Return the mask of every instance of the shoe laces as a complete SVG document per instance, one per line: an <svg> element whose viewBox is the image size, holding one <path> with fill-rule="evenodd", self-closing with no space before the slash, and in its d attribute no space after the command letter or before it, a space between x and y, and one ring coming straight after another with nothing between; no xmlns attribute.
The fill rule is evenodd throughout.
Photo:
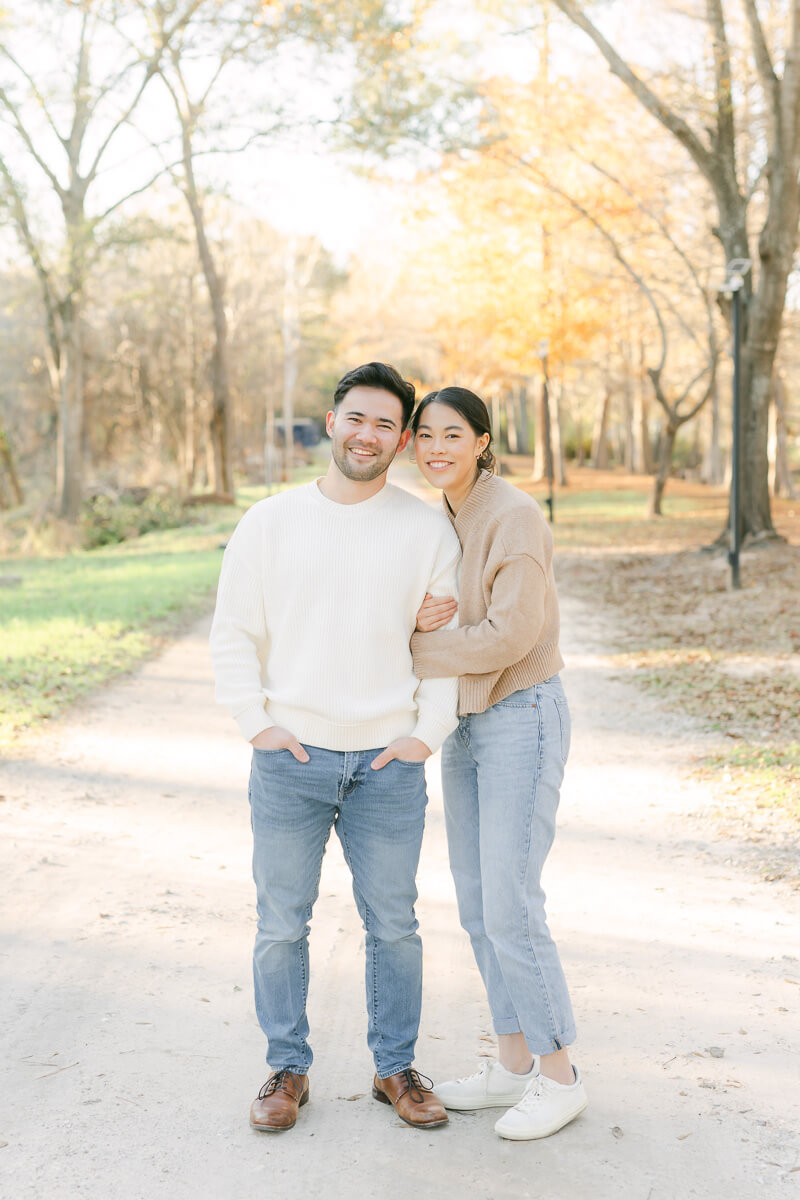
<svg viewBox="0 0 800 1200"><path fill-rule="evenodd" d="M258 1095L258 1099L262 1100L280 1090L295 1098L297 1094L296 1073L286 1068L277 1071L271 1076L262 1087Z"/></svg>
<svg viewBox="0 0 800 1200"><path fill-rule="evenodd" d="M433 1091L433 1081L416 1070L412 1068L407 1068L402 1073L405 1077L407 1084L407 1092L413 1101L420 1103L425 1102L425 1097L423 1093Z"/></svg>
<svg viewBox="0 0 800 1200"><path fill-rule="evenodd" d="M488 1059L484 1059L477 1070L468 1076L460 1077L455 1080L456 1084L466 1083L470 1083L481 1078L489 1072L492 1064Z"/></svg>
<svg viewBox="0 0 800 1200"><path fill-rule="evenodd" d="M542 1074L537 1074L528 1086L523 1097L516 1106L518 1109L525 1110L535 1107L536 1103L542 1098L545 1087L545 1078Z"/></svg>

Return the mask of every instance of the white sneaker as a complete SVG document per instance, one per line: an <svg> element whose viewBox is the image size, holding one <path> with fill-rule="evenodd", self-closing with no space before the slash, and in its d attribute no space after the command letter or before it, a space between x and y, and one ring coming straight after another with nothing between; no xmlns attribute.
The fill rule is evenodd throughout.
<svg viewBox="0 0 800 1200"><path fill-rule="evenodd" d="M546 1137L556 1132L575 1118L587 1107L587 1096L577 1068L573 1067L575 1078L571 1085L564 1085L540 1074L530 1083L523 1098L496 1122L494 1129L501 1137L511 1140L530 1140Z"/></svg>
<svg viewBox="0 0 800 1200"><path fill-rule="evenodd" d="M526 1074L516 1074L507 1070L498 1062L484 1061L477 1072L470 1076L435 1085L435 1091L445 1108L462 1111L496 1107L504 1107L515 1104L523 1098L527 1088L537 1076L539 1068L539 1059L535 1057L531 1070Z"/></svg>

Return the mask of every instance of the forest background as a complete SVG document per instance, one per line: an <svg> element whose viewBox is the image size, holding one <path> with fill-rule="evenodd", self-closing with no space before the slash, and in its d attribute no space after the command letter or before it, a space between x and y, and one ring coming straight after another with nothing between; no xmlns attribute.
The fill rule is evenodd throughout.
<svg viewBox="0 0 800 1200"><path fill-rule="evenodd" d="M477 390L489 403L505 474L555 505L562 582L622 615L608 645L621 664L725 739L697 756L735 796L790 814L800 809L798 495L800 466L799 297L795 264L800 196L800 4L789 0L447 3L442 0L20 0L0 6L0 529L4 737L13 738L154 646L171 620L208 602L222 537L248 502L313 472L313 445L337 378L358 361L390 360L424 391L451 381ZM742 413L743 538L750 550L742 595L729 593L724 556L731 457L731 297L728 262L750 260L743 274Z"/></svg>

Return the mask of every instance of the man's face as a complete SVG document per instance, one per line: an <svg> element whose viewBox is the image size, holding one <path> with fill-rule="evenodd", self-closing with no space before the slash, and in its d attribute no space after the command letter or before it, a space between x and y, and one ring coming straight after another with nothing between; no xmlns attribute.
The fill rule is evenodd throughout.
<svg viewBox="0 0 800 1200"><path fill-rule="evenodd" d="M368 482L374 480L386 471L397 453L404 448L410 438L410 431L403 432L403 408L399 399L391 393L380 389L356 386L347 393L335 411L327 414L326 429L332 440L332 453L335 464L344 476L356 482Z"/></svg>

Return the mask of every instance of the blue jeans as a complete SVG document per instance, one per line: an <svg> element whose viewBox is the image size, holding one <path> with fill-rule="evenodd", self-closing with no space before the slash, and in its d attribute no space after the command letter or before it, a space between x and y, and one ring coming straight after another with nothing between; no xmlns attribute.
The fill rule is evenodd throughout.
<svg viewBox="0 0 800 1200"><path fill-rule="evenodd" d="M444 744L442 762L444 802L451 868L455 883L461 924L468 933L487 993L496 1034L524 1033L529 1049L536 1054L552 1053L573 1042L576 1034L568 990L558 953L547 927L540 876L554 838L556 812L570 738L570 715L560 679L555 676L539 685L515 692L483 713L464 716Z"/></svg>
<svg viewBox="0 0 800 1200"><path fill-rule="evenodd" d="M254 839L253 872L257 890L258 926L254 952L255 1012L268 1041L267 1060L273 1069L288 1068L305 1075L312 1062L306 1006L309 978L308 925L318 893L323 858L331 827L335 828L353 878L354 897L366 932L366 994L368 1017L368 1042L378 1075L383 1079L413 1064L421 1008L422 950L414 909L417 893L415 884L427 799L423 764L393 760L377 772L369 766L381 749L339 753L307 745L309 763L299 763L288 750L254 750L249 791Z"/></svg>

